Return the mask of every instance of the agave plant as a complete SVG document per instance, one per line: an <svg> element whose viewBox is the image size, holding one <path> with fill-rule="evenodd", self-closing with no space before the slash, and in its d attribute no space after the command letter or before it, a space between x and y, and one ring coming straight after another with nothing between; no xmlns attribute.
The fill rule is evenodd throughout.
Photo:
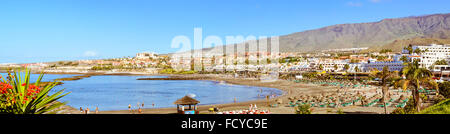
<svg viewBox="0 0 450 134"><path fill-rule="evenodd" d="M17 74L15 70L12 76L9 72L7 79L0 76L0 113L21 114L40 114L56 112L56 108L66 104L66 102L59 103L56 101L70 93L63 94L64 89L56 92L56 93L49 95L50 90L52 90L57 84L57 82L53 82L42 87L40 87L41 79L42 81L43 73L39 76L35 83L31 84L30 81L30 70L26 69L24 77L19 72Z"/></svg>

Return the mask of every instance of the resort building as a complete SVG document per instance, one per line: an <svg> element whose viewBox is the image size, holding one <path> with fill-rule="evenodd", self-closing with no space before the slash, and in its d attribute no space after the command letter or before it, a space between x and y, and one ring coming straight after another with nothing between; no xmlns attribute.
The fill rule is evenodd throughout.
<svg viewBox="0 0 450 134"><path fill-rule="evenodd" d="M320 62L316 65L316 69L320 69L318 68L321 66L324 68L321 70L329 71L338 72L336 71L341 71L343 70L345 65L349 63L345 60L334 60L328 59L326 60L318 61ZM337 68L334 67L337 66Z"/></svg>
<svg viewBox="0 0 450 134"><path fill-rule="evenodd" d="M431 71L432 71L434 76L438 79L446 81L449 81L450 79L450 65L434 65Z"/></svg>
<svg viewBox="0 0 450 134"><path fill-rule="evenodd" d="M412 53L409 57L410 61L412 61L416 59L418 59L420 60L419 64L423 67L426 68L430 68L436 61L441 60L446 60L450 59L450 46L446 45L442 45L430 44L432 45L422 46L412 46L413 50L413 52L417 49L419 49L423 51L423 52L418 54L416 53ZM406 51L405 49L401 52L405 53L409 53L407 49Z"/></svg>
<svg viewBox="0 0 450 134"><path fill-rule="evenodd" d="M137 53L136 56L137 59L147 59L154 58L152 59L157 58L157 55L155 53L145 52L143 53Z"/></svg>
<svg viewBox="0 0 450 134"><path fill-rule="evenodd" d="M385 61L381 62L372 62L364 63L363 66L364 72L369 72L374 69L381 70L386 66L388 66L390 71L401 71L404 66L402 61L388 61L384 62Z"/></svg>

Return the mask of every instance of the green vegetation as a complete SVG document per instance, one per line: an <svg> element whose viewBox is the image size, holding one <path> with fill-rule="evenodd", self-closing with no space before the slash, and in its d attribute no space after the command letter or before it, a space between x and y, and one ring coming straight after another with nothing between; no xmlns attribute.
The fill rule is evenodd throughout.
<svg viewBox="0 0 450 134"><path fill-rule="evenodd" d="M444 59L440 60L438 60L432 65L448 65L447 61Z"/></svg>
<svg viewBox="0 0 450 134"><path fill-rule="evenodd" d="M422 102L422 98L421 98L418 90L422 87L427 87L431 89L437 89L439 88L437 83L433 80L432 79L432 72L425 68L421 68L417 60L416 60L412 62L414 63L405 63L407 64L403 69L401 73L404 77L405 75L406 79L398 79L398 81L396 82L402 83L402 86L404 90L408 89L413 89L413 99L415 109L420 112L420 108L419 106Z"/></svg>
<svg viewBox="0 0 450 134"><path fill-rule="evenodd" d="M283 58L279 59L279 62L282 63L288 63L299 62L303 59L299 57L285 57L287 58Z"/></svg>
<svg viewBox="0 0 450 134"><path fill-rule="evenodd" d="M387 59L387 57L385 56L377 56L377 61L383 61Z"/></svg>
<svg viewBox="0 0 450 134"><path fill-rule="evenodd" d="M402 56L400 59L402 61L406 63L407 62L409 62L407 57L406 56Z"/></svg>
<svg viewBox="0 0 450 134"><path fill-rule="evenodd" d="M94 66L90 69L92 70L111 70L115 68L111 65L107 64L103 65Z"/></svg>
<svg viewBox="0 0 450 134"><path fill-rule="evenodd" d="M445 100L439 103L429 107L418 113L421 114L450 114L450 99L446 99L448 100Z"/></svg>
<svg viewBox="0 0 450 134"><path fill-rule="evenodd" d="M305 104L303 105L299 105L296 109L296 114L311 114L312 112L310 108L311 108L309 104Z"/></svg>
<svg viewBox="0 0 450 134"><path fill-rule="evenodd" d="M9 70L23 70L26 68L22 67L0 67L0 70L6 70L4 71Z"/></svg>
<svg viewBox="0 0 450 134"><path fill-rule="evenodd" d="M347 64L345 64L344 67L344 71L346 71L351 67Z"/></svg>
<svg viewBox="0 0 450 134"><path fill-rule="evenodd" d="M43 75L42 73L35 83L31 85L30 78L30 70L27 70L24 76L19 73L14 72L14 76L9 73L6 79L0 77L0 113L13 114L40 114L52 112L56 112L55 109L67 103L60 103L56 101L69 93L63 94L64 89L56 92L56 93L49 95L51 89L57 85L58 83L55 82L50 84L47 83L45 87L40 87L41 82Z"/></svg>
<svg viewBox="0 0 450 134"><path fill-rule="evenodd" d="M319 65L319 70L323 70L324 66L323 68L323 65Z"/></svg>
<svg viewBox="0 0 450 134"><path fill-rule="evenodd" d="M198 72L196 71L191 71L193 70L188 71L180 70L182 71L177 71L171 68L167 68L169 69L164 69L158 72L161 74L194 74Z"/></svg>
<svg viewBox="0 0 450 134"><path fill-rule="evenodd" d="M352 59L351 58L350 63L359 63L361 61L357 59Z"/></svg>
<svg viewBox="0 0 450 134"><path fill-rule="evenodd" d="M379 52L382 53L388 53L393 51L390 49L383 49Z"/></svg>
<svg viewBox="0 0 450 134"><path fill-rule="evenodd" d="M444 96L444 97L448 99L449 97L450 99L450 82L446 81L447 82L439 83L439 94Z"/></svg>

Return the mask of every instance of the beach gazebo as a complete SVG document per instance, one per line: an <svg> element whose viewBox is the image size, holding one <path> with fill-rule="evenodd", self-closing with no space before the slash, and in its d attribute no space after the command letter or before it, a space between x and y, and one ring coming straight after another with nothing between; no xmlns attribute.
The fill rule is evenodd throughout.
<svg viewBox="0 0 450 134"><path fill-rule="evenodd" d="M179 99L173 103L177 105L177 110L178 114L199 114L199 113L198 109L197 104L200 103L199 101L192 98L188 96L184 96L183 98Z"/></svg>

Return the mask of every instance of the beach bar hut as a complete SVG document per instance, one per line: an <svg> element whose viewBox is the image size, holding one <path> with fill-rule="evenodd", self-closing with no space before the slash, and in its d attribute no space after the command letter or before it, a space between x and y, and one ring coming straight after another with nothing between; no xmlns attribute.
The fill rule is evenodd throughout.
<svg viewBox="0 0 450 134"><path fill-rule="evenodd" d="M177 108L178 114L199 114L199 113L198 109L197 104L200 103L199 101L192 98L188 96L184 96L183 98L179 99L173 103L177 105Z"/></svg>

